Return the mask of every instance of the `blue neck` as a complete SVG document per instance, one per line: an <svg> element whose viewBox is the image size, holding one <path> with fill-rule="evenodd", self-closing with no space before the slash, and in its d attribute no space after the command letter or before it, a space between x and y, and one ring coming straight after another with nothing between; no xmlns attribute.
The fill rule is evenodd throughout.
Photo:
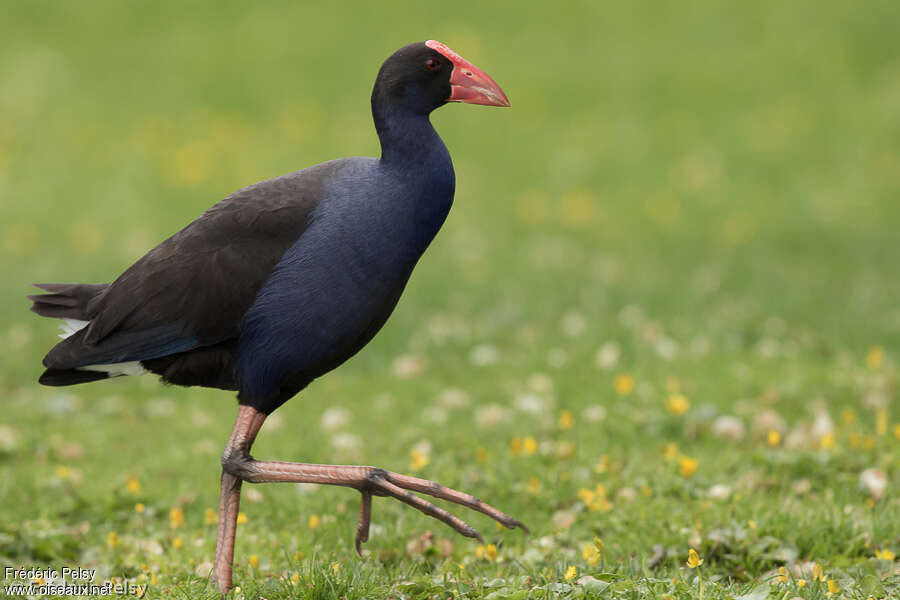
<svg viewBox="0 0 900 600"><path fill-rule="evenodd" d="M452 168L449 152L430 122L428 115L409 111L401 107L381 106L373 102L372 114L382 149L381 164L410 169L419 170L424 166L427 170Z"/></svg>
<svg viewBox="0 0 900 600"><path fill-rule="evenodd" d="M445 220L452 204L455 188L455 176L452 163L448 150L429 121L428 115L406 110L402 107L380 104L373 101L373 117L382 148L382 155L379 162L386 172L392 173L388 180L393 192L389 197L406 207L403 215L415 225L406 245L410 268L424 251Z"/></svg>

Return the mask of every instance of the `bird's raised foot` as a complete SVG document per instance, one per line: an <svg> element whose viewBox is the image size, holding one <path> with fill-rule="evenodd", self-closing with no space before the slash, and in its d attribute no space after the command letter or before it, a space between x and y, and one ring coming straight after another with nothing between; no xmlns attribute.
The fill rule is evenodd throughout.
<svg viewBox="0 0 900 600"><path fill-rule="evenodd" d="M393 497L446 524L463 536L477 539L483 542L483 538L478 531L456 516L413 493L415 491L452 502L483 513L510 529L518 527L528 533L528 529L524 524L473 496L444 486L436 482L398 474L378 468L368 467L369 471L358 486L362 496L360 512L355 541L356 552L361 555L361 544L368 540L371 517L371 499L373 495Z"/></svg>
<svg viewBox="0 0 900 600"><path fill-rule="evenodd" d="M231 587L234 543L242 482L257 483L285 482L343 486L354 488L361 493L362 499L355 543L358 553L361 549L361 544L368 540L371 518L372 496L387 496L395 498L443 522L464 536L482 540L480 534L464 521L413 493L416 492L449 501L485 514L510 529L518 527L528 532L527 528L519 521L470 495L428 480L400 474L369 466L319 464L256 460L248 452L266 416L251 407L242 405L239 409L238 417L222 458L223 467L218 530L213 576L221 593L226 593Z"/></svg>

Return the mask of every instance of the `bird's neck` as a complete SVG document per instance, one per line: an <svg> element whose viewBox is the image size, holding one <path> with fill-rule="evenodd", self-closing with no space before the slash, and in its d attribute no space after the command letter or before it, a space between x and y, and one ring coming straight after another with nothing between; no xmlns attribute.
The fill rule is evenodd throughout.
<svg viewBox="0 0 900 600"><path fill-rule="evenodd" d="M394 108L373 105L373 117L380 142L382 151L381 160L382 164L405 167L412 167L420 171L423 164L433 168L448 167L452 169L449 153L426 114L418 114Z"/></svg>

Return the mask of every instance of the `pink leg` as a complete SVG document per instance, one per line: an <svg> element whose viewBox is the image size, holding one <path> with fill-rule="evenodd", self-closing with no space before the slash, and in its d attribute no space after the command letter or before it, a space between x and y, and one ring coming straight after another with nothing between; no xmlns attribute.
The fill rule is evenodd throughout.
<svg viewBox="0 0 900 600"><path fill-rule="evenodd" d="M237 520L239 509L242 480L223 468L221 479L221 486L215 560L213 570L213 579L217 582L219 591L224 595L232 586L232 569ZM237 448L244 447L249 449L256 437L266 416L249 407L241 406L234 427L227 443L223 458L230 455Z"/></svg>
<svg viewBox="0 0 900 600"><path fill-rule="evenodd" d="M351 487L363 494L356 536L356 548L359 553L362 542L368 539L372 496L391 496L443 522L464 536L482 539L477 531L459 518L412 493L416 491L470 508L489 516L510 529L517 527L529 531L522 523L493 507L470 495L424 479L402 475L374 467L350 465L328 465L254 460L248 452L266 416L249 407L241 406L236 424L223 456L223 484L216 558L214 573L219 582L220 591L230 589L234 539L234 522L237 515L241 481L256 483L279 482L310 483ZM233 477L237 485L231 484L226 490L226 475Z"/></svg>
<svg viewBox="0 0 900 600"><path fill-rule="evenodd" d="M213 573L213 578L217 581L219 590L223 594L232 587L232 569L237 517L239 512L240 496L242 481L223 470L221 480L221 487L216 552Z"/></svg>

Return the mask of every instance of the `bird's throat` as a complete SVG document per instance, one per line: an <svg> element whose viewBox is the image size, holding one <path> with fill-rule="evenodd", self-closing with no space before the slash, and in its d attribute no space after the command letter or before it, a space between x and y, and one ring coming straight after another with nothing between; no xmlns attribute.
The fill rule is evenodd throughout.
<svg viewBox="0 0 900 600"><path fill-rule="evenodd" d="M373 110L373 118L380 143L382 152L381 161L396 166L404 163L412 167L426 163L450 161L449 154L443 142L430 122L428 115L418 114L400 110L375 106Z"/></svg>

